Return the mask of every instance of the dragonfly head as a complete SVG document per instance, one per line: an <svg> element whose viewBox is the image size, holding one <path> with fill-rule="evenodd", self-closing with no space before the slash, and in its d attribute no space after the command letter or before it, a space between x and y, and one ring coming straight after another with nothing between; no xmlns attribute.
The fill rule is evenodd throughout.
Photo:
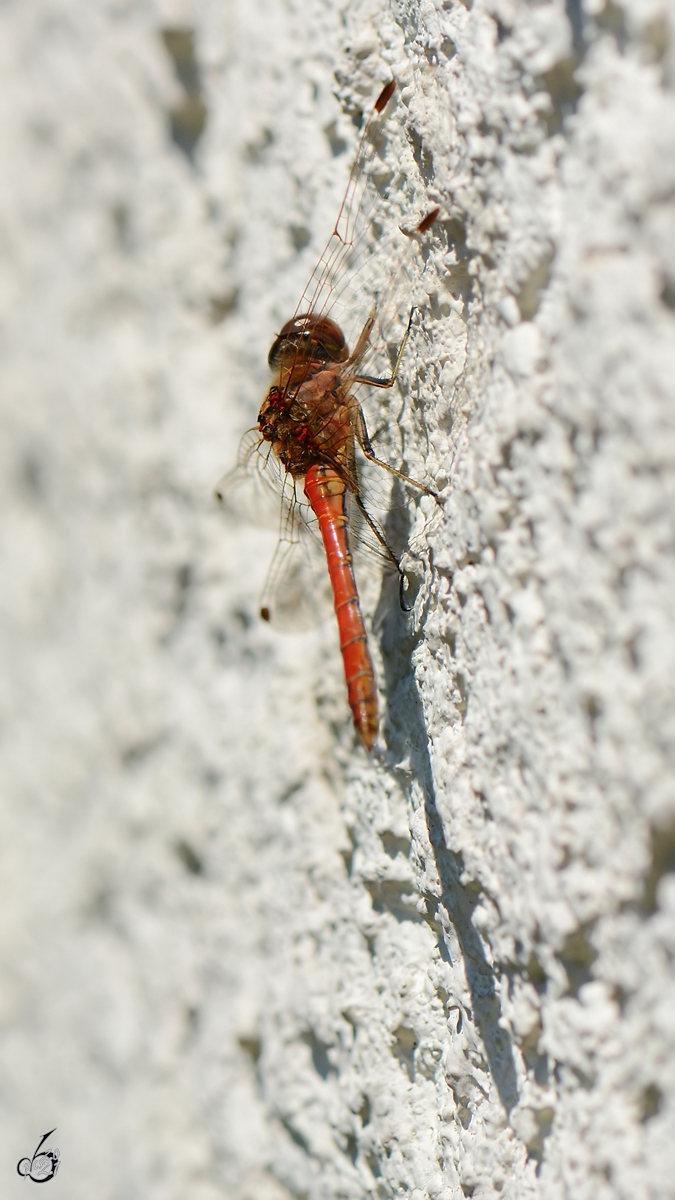
<svg viewBox="0 0 675 1200"><path fill-rule="evenodd" d="M273 343L268 356L268 364L274 370L293 367L300 361L343 363L349 358L349 352L343 333L335 321L328 317L313 313L308 313L296 317L285 324Z"/></svg>

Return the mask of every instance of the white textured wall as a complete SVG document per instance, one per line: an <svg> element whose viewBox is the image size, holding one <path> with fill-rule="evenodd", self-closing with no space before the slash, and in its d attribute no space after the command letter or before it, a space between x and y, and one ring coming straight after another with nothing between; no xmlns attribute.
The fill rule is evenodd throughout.
<svg viewBox="0 0 675 1200"><path fill-rule="evenodd" d="M7 0L0 15L0 188L2 351L2 767L0 951L0 1192L26 1197L14 1165L55 1124L63 1161L49 1197L128 1200L355 1200L364 1196L664 1200L675 1195L675 1063L674 506L675 410L675 32L666 0L582 0L398 3L394 0L166 0ZM427 471L444 490L445 519L411 500L411 570L422 585L412 621L390 608L372 638L386 711L379 752L368 762L350 728L334 628L283 638L256 620L256 603L274 536L234 525L214 509L212 489L258 409L269 339L290 311L335 213L356 135L350 116L393 72L400 85L386 152L406 167L400 207L443 206L427 255L424 302L397 396L381 406L411 472ZM207 121L191 164L168 136L169 112L186 102L159 31L193 28Z"/></svg>

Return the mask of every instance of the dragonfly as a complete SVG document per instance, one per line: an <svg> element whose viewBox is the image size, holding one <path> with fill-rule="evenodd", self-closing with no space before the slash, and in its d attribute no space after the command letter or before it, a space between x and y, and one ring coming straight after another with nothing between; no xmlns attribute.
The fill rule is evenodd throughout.
<svg viewBox="0 0 675 1200"><path fill-rule="evenodd" d="M356 730L367 752L376 744L379 722L377 683L356 581L352 548L354 540L372 545L399 576L401 605L405 608L405 577L398 559L368 505L357 454L440 504L436 491L376 456L356 388L391 389L396 382L416 310L410 309L389 375L366 374L367 362L381 327L388 289L370 299L367 313L349 349L340 313L349 315L350 299L366 294L376 256L372 234L377 201L369 201L369 169L377 159L377 136L383 115L397 87L392 79L378 95L363 129L346 190L333 231L293 315L276 335L267 358L272 377L255 425L242 439L236 466L215 494L225 502L244 478L254 477L270 487L281 501L280 539L265 585L260 611L262 619L273 621L284 607L297 613L307 599L296 588L294 601L287 601L303 548L322 543L337 623L348 701ZM413 227L413 234L425 234L440 212L435 208Z"/></svg>

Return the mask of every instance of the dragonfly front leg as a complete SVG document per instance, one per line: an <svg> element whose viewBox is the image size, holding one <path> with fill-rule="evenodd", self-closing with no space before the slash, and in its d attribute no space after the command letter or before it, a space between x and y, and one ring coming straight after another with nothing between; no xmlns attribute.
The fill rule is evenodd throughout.
<svg viewBox="0 0 675 1200"><path fill-rule="evenodd" d="M360 383L379 388L386 389L393 387L397 377L402 358L410 333L415 308L413 307L410 313L407 327L398 351L392 374L389 378L382 378L367 376L355 376L354 383ZM366 324L357 344L357 348L360 347L367 329L366 345L375 319L373 315ZM354 360L359 361L355 351ZM364 343L361 353L366 349Z"/></svg>
<svg viewBox="0 0 675 1200"><path fill-rule="evenodd" d="M358 363L366 351L375 322L376 318L374 310L369 316L357 341L353 352L348 361L348 365Z"/></svg>

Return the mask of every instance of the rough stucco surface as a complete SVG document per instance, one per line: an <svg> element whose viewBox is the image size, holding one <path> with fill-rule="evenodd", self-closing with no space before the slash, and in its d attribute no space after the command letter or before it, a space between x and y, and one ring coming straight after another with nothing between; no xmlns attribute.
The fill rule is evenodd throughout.
<svg viewBox="0 0 675 1200"><path fill-rule="evenodd" d="M15 0L1 9L0 173L2 353L2 697L0 1154L3 1196L26 1195L14 1165L55 1124L63 1161L52 1197L341 1200L371 1196L664 1200L674 1194L675 875L674 697L675 49L671 10L657 0L458 3L182 2ZM385 715L377 754L367 761L350 728L333 625L285 638L256 620L257 600L275 535L217 512L211 491L258 410L270 337L290 313L334 218L357 136L352 119L392 74L400 85L382 146L399 212L443 211L419 258L420 308L397 395L368 401L386 451L442 488L444 513L410 499L408 571L419 588L413 615L367 601ZM189 92L208 114L191 162L168 132ZM161 30L192 28L199 73L177 78Z"/></svg>

